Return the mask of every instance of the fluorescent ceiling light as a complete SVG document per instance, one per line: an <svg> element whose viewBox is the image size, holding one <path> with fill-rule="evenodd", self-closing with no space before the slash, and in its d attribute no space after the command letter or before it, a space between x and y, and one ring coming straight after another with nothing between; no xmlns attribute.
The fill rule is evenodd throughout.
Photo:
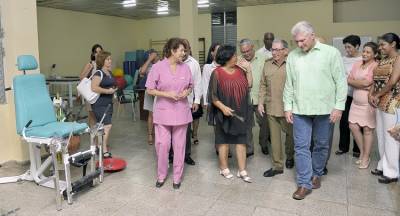
<svg viewBox="0 0 400 216"><path fill-rule="evenodd" d="M160 0L158 2L157 12L168 12L169 8L169 5L168 1L164 1Z"/></svg>
<svg viewBox="0 0 400 216"><path fill-rule="evenodd" d="M136 3L133 3L129 4L123 4L123 7L132 7L136 6Z"/></svg>
<svg viewBox="0 0 400 216"><path fill-rule="evenodd" d="M125 0L121 3L124 4L136 4L136 0Z"/></svg>
<svg viewBox="0 0 400 216"><path fill-rule="evenodd" d="M209 4L209 1L207 0L198 0L198 2L196 2L200 5L201 4Z"/></svg>
<svg viewBox="0 0 400 216"><path fill-rule="evenodd" d="M198 8L206 8L210 6L209 4L200 4L199 3Z"/></svg>
<svg viewBox="0 0 400 216"><path fill-rule="evenodd" d="M158 10L157 15L166 15L170 13L167 11L159 11Z"/></svg>
<svg viewBox="0 0 400 216"><path fill-rule="evenodd" d="M157 12L167 12L168 10L168 6L160 6L157 8Z"/></svg>
<svg viewBox="0 0 400 216"><path fill-rule="evenodd" d="M136 6L136 0L126 0L122 2L123 7L132 7Z"/></svg>

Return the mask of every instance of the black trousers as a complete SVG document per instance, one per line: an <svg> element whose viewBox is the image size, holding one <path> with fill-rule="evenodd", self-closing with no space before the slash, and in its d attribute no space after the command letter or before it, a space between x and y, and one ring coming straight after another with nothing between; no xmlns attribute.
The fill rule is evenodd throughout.
<svg viewBox="0 0 400 216"><path fill-rule="evenodd" d="M191 152L191 145L192 147L191 140L191 125L192 125L190 122L187 128L186 141L185 154L185 158L189 156L190 156Z"/></svg>
<svg viewBox="0 0 400 216"><path fill-rule="evenodd" d="M350 143L350 136L351 132L349 126L348 117L349 119L349 113L351 105L353 98L349 96L347 96L347 98L345 106L345 110L344 110L340 121L340 125L339 129L340 129L339 149L340 150L344 152L348 152L349 151ZM354 139L353 142L353 152L359 153L360 151Z"/></svg>

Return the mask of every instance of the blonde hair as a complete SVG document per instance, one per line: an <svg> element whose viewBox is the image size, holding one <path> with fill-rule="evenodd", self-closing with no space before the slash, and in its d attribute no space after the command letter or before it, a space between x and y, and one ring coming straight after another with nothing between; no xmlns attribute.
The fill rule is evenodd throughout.
<svg viewBox="0 0 400 216"><path fill-rule="evenodd" d="M106 59L110 56L111 56L111 53L106 51L102 51L98 54L97 54L96 58L96 62L97 68L98 70L102 69L102 68L104 65Z"/></svg>

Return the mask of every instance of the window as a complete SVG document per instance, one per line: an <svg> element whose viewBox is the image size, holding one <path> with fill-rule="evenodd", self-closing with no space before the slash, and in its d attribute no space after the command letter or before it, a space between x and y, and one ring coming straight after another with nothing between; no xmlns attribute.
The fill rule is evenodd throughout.
<svg viewBox="0 0 400 216"><path fill-rule="evenodd" d="M212 42L215 43L227 44L236 45L237 35L237 22L236 11L232 12L214 13L212 15Z"/></svg>

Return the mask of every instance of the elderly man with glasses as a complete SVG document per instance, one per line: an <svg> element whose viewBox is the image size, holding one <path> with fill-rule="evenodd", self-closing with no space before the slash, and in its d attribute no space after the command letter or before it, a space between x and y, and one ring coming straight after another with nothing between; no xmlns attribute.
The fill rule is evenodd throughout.
<svg viewBox="0 0 400 216"><path fill-rule="evenodd" d="M281 131L285 132L286 137L285 142L286 164L286 168L292 168L294 165L294 158L292 125L285 121L282 96L283 98L283 91L286 79L286 58L289 51L287 42L279 39L275 39L272 44L272 59L267 60L264 65L263 73L260 84L259 91L259 98L258 111L260 115L264 116L266 111L268 121L270 130L272 155L272 160L273 168L270 169L264 172L264 177L272 177L278 174L283 174L283 148L281 138ZM264 104L266 104L266 109L264 109Z"/></svg>

